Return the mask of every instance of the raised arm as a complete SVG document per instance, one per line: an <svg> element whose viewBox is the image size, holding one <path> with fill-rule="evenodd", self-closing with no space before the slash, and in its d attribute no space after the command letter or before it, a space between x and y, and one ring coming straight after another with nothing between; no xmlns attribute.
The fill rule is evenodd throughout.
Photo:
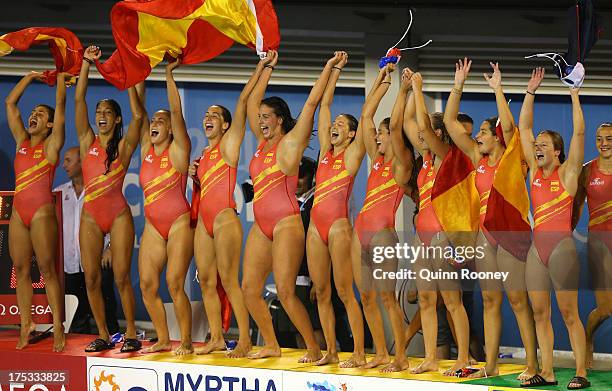
<svg viewBox="0 0 612 391"><path fill-rule="evenodd" d="M122 160L124 165L128 165L132 155L139 143L141 136L142 125L144 109L135 87L129 87L128 91L131 113L131 119L128 128L127 133L124 138L125 144L124 146Z"/></svg>
<svg viewBox="0 0 612 391"><path fill-rule="evenodd" d="M185 121L183 116L181 100L177 86L173 76L173 70L179 66L180 60L178 59L173 62L166 65L166 79L167 91L171 121L171 126L173 138L173 145L186 155L188 160L191 150L191 142L187 132Z"/></svg>
<svg viewBox="0 0 612 391"><path fill-rule="evenodd" d="M331 138L329 130L332 126L331 107L333 101L336 85L342 70L348 61L348 54L344 52L341 52L341 60L332 69L332 71L322 97L318 117L318 122L317 131L320 147L320 158L329 150L331 149Z"/></svg>
<svg viewBox="0 0 612 391"><path fill-rule="evenodd" d="M575 196L574 196L572 216L572 230L575 229L580 219L583 209L587 194L586 189L587 181L590 175L590 167L591 163L583 164L578 180L578 184Z"/></svg>
<svg viewBox="0 0 612 391"><path fill-rule="evenodd" d="M492 75L484 73L484 77L490 87L494 90L498 112L498 117L502 128L505 145L508 145L510 142L514 133L515 125L514 119L502 88L502 78L500 69L498 63L491 63L490 64L494 71Z"/></svg>
<svg viewBox="0 0 612 391"><path fill-rule="evenodd" d="M241 145L244 138L246 128L245 124L247 115L247 101L254 91L255 87L265 68L273 59L274 53L270 51L265 58L260 60L254 70L250 78L245 85L237 101L231 126L224 135L221 141L221 148L223 148L224 154L231 161L230 164L237 165L239 158Z"/></svg>
<svg viewBox="0 0 612 391"><path fill-rule="evenodd" d="M65 138L65 116L66 94L66 82L72 75L65 73L59 73L57 76L56 97L55 112L54 116L51 120L53 121L53 127L51 133L48 138L47 150L47 154L59 158L59 154L64 144Z"/></svg>
<svg viewBox="0 0 612 391"><path fill-rule="evenodd" d="M457 119L459 111L460 103L464 85L470 71L472 62L466 58L460 60L456 63L456 67L454 85L449 95L444 114L444 123L449 134L453 141L472 161L475 165L480 160L481 155L478 149L478 144L466 131L464 127Z"/></svg>
<svg viewBox="0 0 612 391"><path fill-rule="evenodd" d="M578 181L578 178L582 169L584 157L584 145L585 123L582 109L579 98L579 89L575 88L570 88L571 99L572 101L573 123L573 132L569 148L567 159L561 166L565 166L564 173L564 183L570 194L575 194L575 191L571 193L571 187L574 187Z"/></svg>
<svg viewBox="0 0 612 391"><path fill-rule="evenodd" d="M422 77L420 73L415 73L412 77L412 84L415 98L416 114L418 126L422 133L423 138L429 147L430 151L437 156L442 159L444 158L450 149L449 145L442 142L440 138L435 134L431 124L431 121L426 107L422 90Z"/></svg>
<svg viewBox="0 0 612 391"><path fill-rule="evenodd" d="M75 91L75 125L81 149L86 148L93 142L95 136L93 130L90 125L88 115L88 110L86 100L86 95L90 65L102 56L99 48L95 46L89 46L85 51L80 72Z"/></svg>
<svg viewBox="0 0 612 391"><path fill-rule="evenodd" d="M259 109L274 68L278 60L278 53L275 51L269 51L266 58L271 57L271 59L264 67L252 91L247 100L247 116L251 130L259 143L263 140L263 134L260 128L259 121Z"/></svg>
<svg viewBox="0 0 612 391"><path fill-rule="evenodd" d="M519 126L520 138L524 157L532 176L537 171L537 164L534 152L534 142L535 140L533 132L533 113L535 94L541 83L544 77L544 68L537 68L533 70L531 78L528 84L524 99L519 118Z"/></svg>
<svg viewBox="0 0 612 391"><path fill-rule="evenodd" d="M142 119L142 123L140 133L141 155L142 160L150 147L150 121L146 107L146 89L144 81L135 85L136 92L141 104L141 107L143 111Z"/></svg>
<svg viewBox="0 0 612 391"><path fill-rule="evenodd" d="M412 154L403 141L403 118L408 94L411 87L411 79L414 73L409 68L405 68L402 72L400 88L394 105L392 111L389 128L392 146L395 156L402 167L412 166ZM406 183L410 178L411 170L404 170L404 174L408 175L402 183Z"/></svg>
<svg viewBox="0 0 612 391"><path fill-rule="evenodd" d="M27 131L25 127L18 107L18 103L25 90L33 80L42 80L42 73L36 72L30 72L21 79L8 95L5 100L6 111L8 124L12 134L16 142L18 148L21 143L28 137ZM52 118L49 119L51 122Z"/></svg>
<svg viewBox="0 0 612 391"><path fill-rule="evenodd" d="M328 60L321 73L311 90L293 129L284 137L282 142L286 144L292 144L301 148L305 148L308 144L312 131L315 111L321 100L324 91L327 85L332 70L341 60L343 52L334 52L334 56Z"/></svg>
<svg viewBox="0 0 612 391"><path fill-rule="evenodd" d="M374 160L377 154L376 135L376 126L374 122L374 117L382 99L387 92L391 84L391 78L390 74L395 70L395 64L388 64L379 74L379 76L373 87L373 92L370 93L364 104L361 115L360 122L361 129L358 129L357 137L359 135L370 159ZM380 77L382 73L382 79ZM383 80L379 82L378 80Z"/></svg>

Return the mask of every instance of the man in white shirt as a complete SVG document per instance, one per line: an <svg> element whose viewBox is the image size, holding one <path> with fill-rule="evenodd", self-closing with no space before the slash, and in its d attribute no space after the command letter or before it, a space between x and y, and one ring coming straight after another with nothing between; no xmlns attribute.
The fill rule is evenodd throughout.
<svg viewBox="0 0 612 391"><path fill-rule="evenodd" d="M91 334L90 321L92 316L87 296L84 273L82 268L79 244L79 232L81 213L84 200L84 190L80 156L78 147L72 147L65 152L62 166L71 180L53 189L62 192L63 253L64 251L65 293L75 295L78 299L78 306L69 331L75 333ZM113 284L112 261L110 249L110 235L105 236L105 245L102 260L102 287L105 303L107 326L111 335L119 331L116 313L116 302Z"/></svg>

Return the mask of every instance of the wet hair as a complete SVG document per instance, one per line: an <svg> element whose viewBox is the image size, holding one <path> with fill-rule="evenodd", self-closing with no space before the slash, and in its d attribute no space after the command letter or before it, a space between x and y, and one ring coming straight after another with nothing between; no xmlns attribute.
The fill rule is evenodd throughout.
<svg viewBox="0 0 612 391"><path fill-rule="evenodd" d="M561 164L565 161L566 156L565 155L564 145L564 141L562 137L558 132L551 130L541 130L536 137L545 134L551 137L553 143L553 147L554 151L560 151L558 158Z"/></svg>
<svg viewBox="0 0 612 391"><path fill-rule="evenodd" d="M390 131L390 117L388 117L384 118L381 122L381 125L385 125Z"/></svg>
<svg viewBox="0 0 612 391"><path fill-rule="evenodd" d="M483 122L484 122L488 123L490 132L493 136L497 136L496 129L498 118L497 116L493 116L493 117L486 118Z"/></svg>
<svg viewBox="0 0 612 391"><path fill-rule="evenodd" d="M351 131L356 132L358 128L358 121L353 115L345 113L340 114L340 115L346 118L348 123L349 131ZM351 142L355 139L355 135L351 138Z"/></svg>
<svg viewBox="0 0 612 391"><path fill-rule="evenodd" d="M598 130L604 128L612 128L612 122L605 122L601 124L600 124L597 129Z"/></svg>
<svg viewBox="0 0 612 391"><path fill-rule="evenodd" d="M461 123L468 123L473 125L474 123L472 117L465 113L461 112L457 114L457 120Z"/></svg>
<svg viewBox="0 0 612 391"><path fill-rule="evenodd" d="M110 105L116 116L120 117L122 120L115 124L113 131L113 135L107 145L106 150L107 157L105 161L105 165L106 169L105 175L110 172L110 168L113 161L118 158L119 147L119 143L123 136L123 119L120 105L113 99L104 99L97 102L96 109L97 109L101 103L107 103Z"/></svg>
<svg viewBox="0 0 612 391"><path fill-rule="evenodd" d="M287 133L293 129L296 123L296 121L291 115L290 109L285 101L281 98L276 96L272 96L264 99L260 103L271 108L275 114L277 116L281 118L282 122L281 126L283 133Z"/></svg>
<svg viewBox="0 0 612 391"><path fill-rule="evenodd" d="M444 123L444 114L440 112L436 112L431 114L431 124L434 131L438 129L442 130L440 138L443 143L453 146L454 143L448 132Z"/></svg>
<svg viewBox="0 0 612 391"><path fill-rule="evenodd" d="M228 109L224 106L216 104L215 104L211 106L217 107L221 109L221 114L223 121L229 124L230 127L232 123L232 116L230 110Z"/></svg>
<svg viewBox="0 0 612 391"><path fill-rule="evenodd" d="M48 115L48 122L49 122L53 123L54 121L55 109L52 107L48 105L44 104L39 104L35 106L35 108L40 107L44 108L47 111ZM52 130L52 128L48 130L47 137L51 134Z"/></svg>

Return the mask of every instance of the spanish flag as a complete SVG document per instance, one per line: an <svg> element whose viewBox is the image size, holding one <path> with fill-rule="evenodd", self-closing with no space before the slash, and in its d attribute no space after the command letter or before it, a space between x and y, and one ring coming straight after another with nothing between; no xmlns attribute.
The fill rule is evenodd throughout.
<svg viewBox="0 0 612 391"><path fill-rule="evenodd" d="M83 55L83 48L79 40L74 33L66 29L57 27L33 27L6 34L0 36L0 56L8 55L14 50L24 51L37 44L47 44L55 62L56 70L48 70L44 72L44 81L51 86L55 85L58 72L67 72L75 76L79 74Z"/></svg>
<svg viewBox="0 0 612 391"><path fill-rule="evenodd" d="M494 177L492 188L489 195L484 223L485 227L501 246L520 260L526 260L531 241L531 228L528 218L530 203L523 173L522 166L524 160L521 146L519 132L517 128L502 157Z"/></svg>
<svg viewBox="0 0 612 391"><path fill-rule="evenodd" d="M479 198L475 183L475 169L470 159L458 147L453 145L443 160L436 176L436 180L432 189L432 205L445 233L453 246L474 246L478 229L479 217Z"/></svg>
<svg viewBox="0 0 612 391"><path fill-rule="evenodd" d="M107 81L120 89L126 89L144 80L155 66L163 60L166 55L175 58L180 57L183 64L193 64L209 60L224 52L237 42L255 49L261 55L270 49L278 48L280 40L277 17L270 0L134 0L117 2L111 10L111 25L117 49L106 62L96 64L99 71Z"/></svg>

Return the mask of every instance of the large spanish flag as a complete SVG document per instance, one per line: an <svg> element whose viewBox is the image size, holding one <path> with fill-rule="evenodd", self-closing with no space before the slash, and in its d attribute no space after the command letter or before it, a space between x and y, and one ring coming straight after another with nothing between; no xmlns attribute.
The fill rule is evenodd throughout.
<svg viewBox="0 0 612 391"><path fill-rule="evenodd" d="M517 128L501 159L493 180L492 188L489 195L484 223L485 228L489 231L501 246L520 260L526 260L531 241L531 228L528 218L530 204L522 168L524 159L520 141L519 132Z"/></svg>
<svg viewBox="0 0 612 391"><path fill-rule="evenodd" d="M145 79L156 65L167 55L180 58L183 64L193 64L209 60L219 55L228 49L236 42L254 48L260 55L271 49L277 49L280 42L277 17L270 0L133 0L117 2L111 10L111 22L113 34L117 49L105 63L97 63L98 69L105 79L118 88L123 89L130 87Z"/></svg>
<svg viewBox="0 0 612 391"><path fill-rule="evenodd" d="M58 27L33 27L5 34L0 37L0 56L8 55L14 50L24 51L37 44L48 44L49 48L54 60L56 68L55 70L48 70L44 72L44 81L51 86L55 85L58 72L67 72L77 76L80 70L83 54L83 48L79 40L74 33L66 29Z"/></svg>
<svg viewBox="0 0 612 391"><path fill-rule="evenodd" d="M479 197L475 185L475 171L471 160L457 146L452 146L450 150L445 157L438 171L432 191L431 203L445 233L453 246L474 246L479 223Z"/></svg>

